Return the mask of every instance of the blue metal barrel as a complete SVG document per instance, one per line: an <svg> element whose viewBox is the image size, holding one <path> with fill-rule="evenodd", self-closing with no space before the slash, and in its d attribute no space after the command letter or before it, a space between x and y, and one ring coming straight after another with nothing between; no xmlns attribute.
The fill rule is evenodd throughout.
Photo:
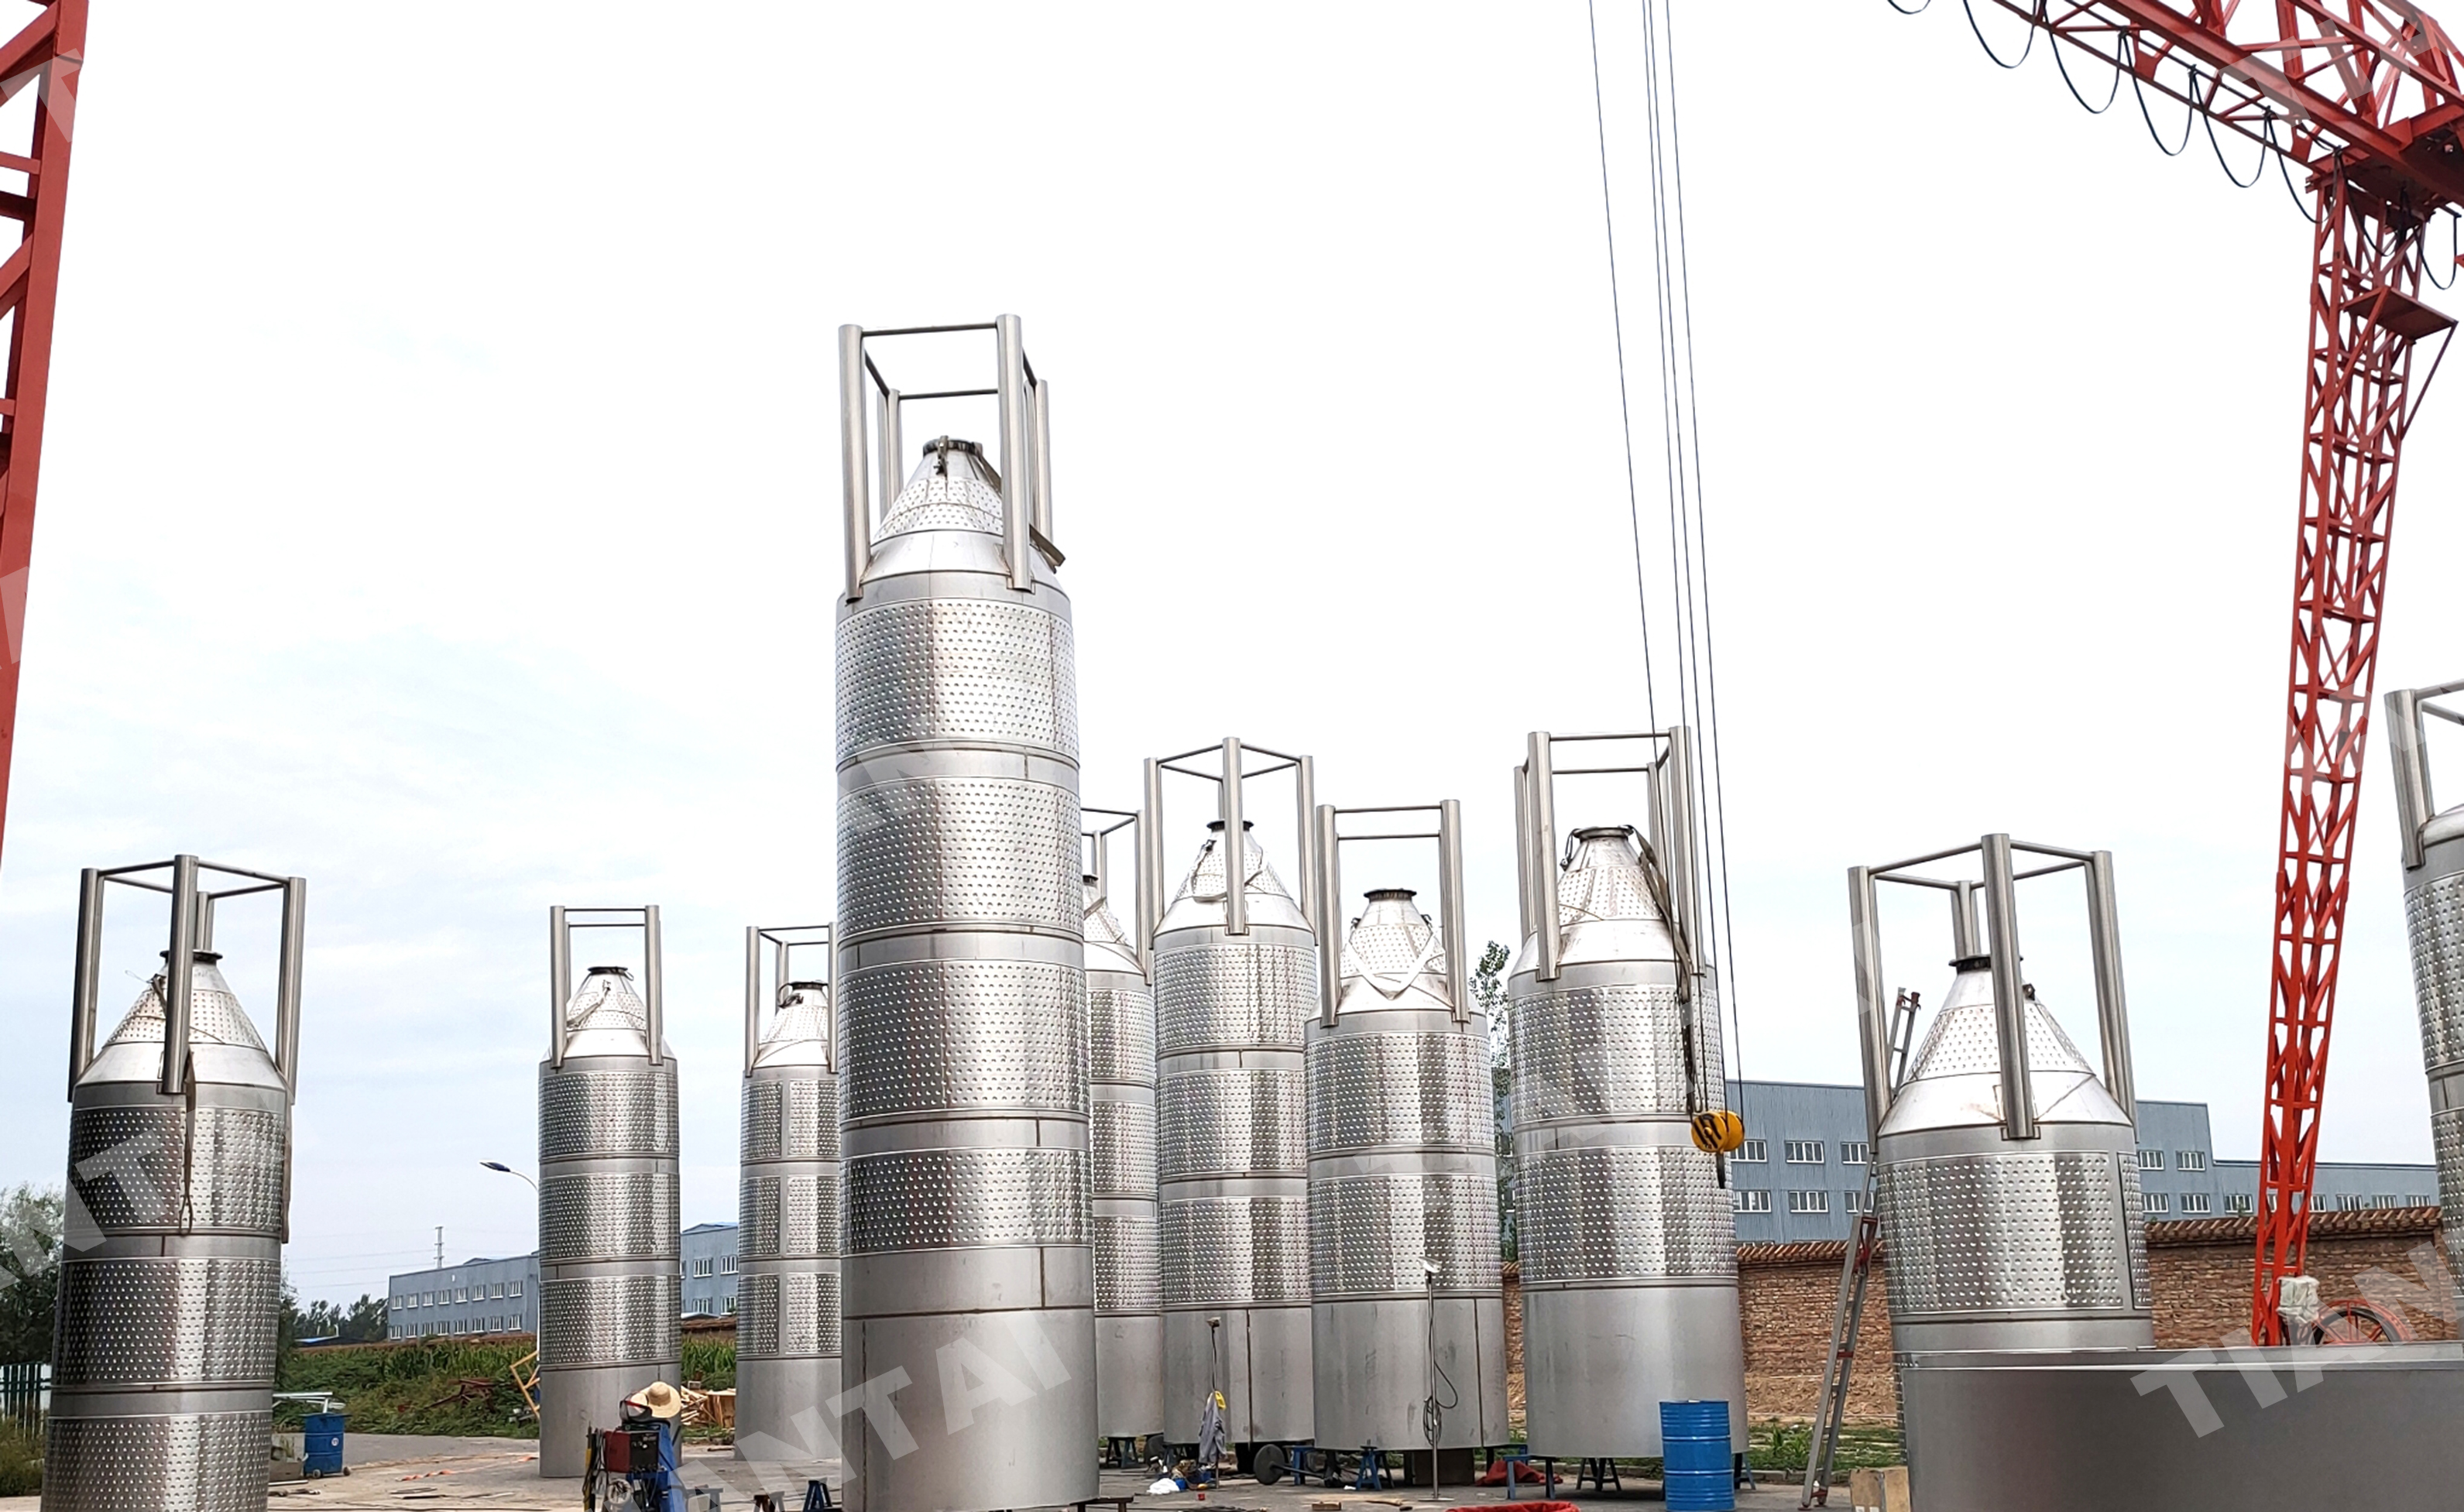
<svg viewBox="0 0 2464 1512"><path fill-rule="evenodd" d="M1728 1403L1725 1400L1661 1402L1665 1506L1672 1512L1731 1512L1735 1505Z"/></svg>
<svg viewBox="0 0 2464 1512"><path fill-rule="evenodd" d="M303 1423L303 1474L310 1476L331 1476L344 1474L343 1450L345 1416L338 1413L307 1413Z"/></svg>

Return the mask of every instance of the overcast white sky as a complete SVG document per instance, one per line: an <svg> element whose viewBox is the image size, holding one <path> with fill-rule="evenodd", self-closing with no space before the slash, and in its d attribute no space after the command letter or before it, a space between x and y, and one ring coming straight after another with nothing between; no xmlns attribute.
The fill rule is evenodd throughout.
<svg viewBox="0 0 2464 1512"><path fill-rule="evenodd" d="M740 929L825 917L831 906L830 623L839 571L833 328L1020 315L1055 395L1056 501L1079 625L1088 801L1131 803L1140 757L1239 734L1315 755L1330 801L1465 800L1474 942L1514 930L1508 777L1526 731L1643 721L1585 16L1581 6L275 7L264 12L122 0L97 8L82 91L0 923L0 997L21 1052L0 1065L0 1179L58 1181L76 869L187 851L312 879L306 1042L292 1267L306 1295L354 1297L429 1254L520 1253L533 1243L530 1190L476 1162L532 1163L550 903L665 905L671 1031L684 1069L687 1220L735 1216ZM1842 1082L1856 1075L1842 868L2002 830L2117 853L2142 1094L2210 1102L2220 1154L2256 1150L2309 232L2276 181L2233 191L2199 140L2167 161L2129 108L2083 117L2041 56L2015 76L1986 64L1953 3L1904 20L1879 0L1767 0L1745 30L1714 0L1678 0L1705 469L1716 583L1745 1074ZM2331 1159L2430 1157L2384 762L2367 787L2323 1150ZM2464 675L2464 600L2433 587L2463 536L2464 393L2437 392L2408 455L2381 686ZM1619 213L1642 215L1633 8L1601 13ZM2070 1022L2085 1024L2063 909L2043 905L2031 966ZM1928 911L1891 954L1893 980L1939 989L1941 940ZM131 923L110 970L116 1014L154 948ZM261 1019L271 1000L234 917L235 975Z"/></svg>

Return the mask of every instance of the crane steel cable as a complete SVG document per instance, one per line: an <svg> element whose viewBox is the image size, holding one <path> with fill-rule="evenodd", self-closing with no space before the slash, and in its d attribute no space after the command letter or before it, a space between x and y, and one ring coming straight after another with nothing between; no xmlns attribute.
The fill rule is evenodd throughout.
<svg viewBox="0 0 2464 1512"><path fill-rule="evenodd" d="M1595 0L1586 0L1593 75L1612 309L1629 500L1629 510L1643 654L1642 658L1648 724L1655 729L1658 725L1639 525L1639 501L1634 467L1632 430L1622 335L1622 324L1605 128L1604 105L1601 93Z"/></svg>
<svg viewBox="0 0 2464 1512"><path fill-rule="evenodd" d="M2017 59L2005 61L1987 41L1974 14L1973 0L1963 0L1963 7L1972 33L1990 59L2006 71L2015 70L2023 65L2032 55L2034 42L2044 18L2044 0L2037 0L2035 10L2029 22L2027 42Z"/></svg>
<svg viewBox="0 0 2464 1512"><path fill-rule="evenodd" d="M2254 186L2263 175L2267 157L2274 155L2272 145L2272 129L2267 133L2270 140L2263 142L2261 159L2255 166L2251 179L2245 183L2233 173L2224 157L2216 134L2213 116L2211 112L2201 110L2200 115L2205 123L2207 135L2221 170L2237 189L2248 189ZM2195 89L2199 75L2193 67L2189 72ZM2272 117L2268 124L2272 127Z"/></svg>
<svg viewBox="0 0 2464 1512"><path fill-rule="evenodd" d="M1724 984L1737 1074L1742 1081L1742 1035L1736 1008L1733 930L1709 606L1707 546L1703 502L1698 385L1693 355L1689 260L1686 249L1674 33L1655 0L1637 0L1644 35L1643 92L1648 126L1655 268L1655 311L1660 343L1664 471L1668 490L1673 627L1676 635L1679 716L1699 745L1703 778L1695 799L1700 806L1681 818L1691 832L1699 822L1715 876L1701 878L1709 917L1702 951Z"/></svg>
<svg viewBox="0 0 2464 1512"><path fill-rule="evenodd" d="M2133 33L2123 33L2129 39L2130 65L2129 75L2142 116L2152 141L2167 158L2178 157L2187 147L2193 122L2190 118L2200 113L2194 105L2188 107L2181 142L2177 146L2167 148L2157 132L2145 98L2138 68L2139 49ZM2196 71L2192 69L2192 87L2195 92Z"/></svg>
<svg viewBox="0 0 2464 1512"><path fill-rule="evenodd" d="M2112 68L2111 84L2106 101L2101 106L2090 106L2071 77L2062 59L2063 50L2057 45L2051 51L2057 70L2075 100L2091 116L2100 116L2110 110L2118 99L2123 66L2120 55L2122 43L2117 41L2115 57L2108 59L2098 54L2101 60L2108 62Z"/></svg>

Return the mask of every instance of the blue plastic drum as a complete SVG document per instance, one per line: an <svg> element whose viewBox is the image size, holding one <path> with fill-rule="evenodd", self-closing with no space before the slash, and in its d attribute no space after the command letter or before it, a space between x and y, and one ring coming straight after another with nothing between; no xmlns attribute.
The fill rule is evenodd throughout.
<svg viewBox="0 0 2464 1512"><path fill-rule="evenodd" d="M1672 1512L1732 1512L1735 1502L1728 1404L1726 1400L1661 1402L1665 1505Z"/></svg>

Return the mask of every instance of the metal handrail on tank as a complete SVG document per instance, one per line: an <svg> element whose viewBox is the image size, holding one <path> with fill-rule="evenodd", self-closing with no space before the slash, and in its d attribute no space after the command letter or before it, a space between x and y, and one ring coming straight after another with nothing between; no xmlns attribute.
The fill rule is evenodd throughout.
<svg viewBox="0 0 2464 1512"><path fill-rule="evenodd" d="M2437 813L2427 757L2425 715L2464 726L2464 713L2437 706L2432 700L2464 690L2464 679L2425 688L2394 690L2384 695L2383 703L2392 734L2392 758L2405 868L2417 868L2427 860L2423 828Z"/></svg>
<svg viewBox="0 0 2464 1512"><path fill-rule="evenodd" d="M1538 979L1551 982L1558 977L1560 940L1556 931L1540 926L1558 917L1555 779L1559 776L1639 775L1648 778L1651 800L1651 848L1673 905L1669 918L1699 972L1704 969L1698 942L1704 939L1699 879L1699 840L1695 828L1690 730L1680 724L1662 732L1529 733L1525 762L1515 770L1521 917L1524 936L1538 938ZM1554 747L1562 744L1639 741L1654 744L1659 754L1642 764L1612 764L1570 767L1557 763Z"/></svg>
<svg viewBox="0 0 2464 1512"><path fill-rule="evenodd" d="M1342 989L1342 892L1340 848L1345 844L1434 840L1439 846L1440 915L1452 1016L1458 1025L1470 1018L1469 981L1464 938L1460 800L1449 799L1434 804L1342 807L1319 804L1315 812L1315 832L1310 851L1318 872L1311 890L1316 911L1309 916L1317 934L1321 956L1320 988L1322 1025L1331 1028L1337 1024ZM1435 815L1437 828L1346 835L1340 831L1344 816Z"/></svg>
<svg viewBox="0 0 2464 1512"><path fill-rule="evenodd" d="M1084 824L1080 837L1086 847L1084 876L1089 879L1088 908L1110 903L1109 838L1124 829L1132 830L1133 904L1142 904L1145 851L1141 815L1137 812L1081 805L1082 820L1100 817L1112 822ZM1142 908L1136 908L1133 927L1136 953L1142 966L1152 969L1153 920L1146 917Z"/></svg>
<svg viewBox="0 0 2464 1512"><path fill-rule="evenodd" d="M744 1076L753 1075L761 1043L761 1020L765 995L773 1010L785 1007L791 983L817 982L826 987L832 982L835 957L831 924L799 926L747 926L746 936ZM826 964L821 975L798 977L790 971L793 952L802 948L818 948ZM771 991L763 994L763 945L769 945L773 964ZM835 1038L825 1041L823 1069L835 1072Z"/></svg>
<svg viewBox="0 0 2464 1512"><path fill-rule="evenodd" d="M1049 383L1037 377L1024 351L1022 321L1011 314L987 322L871 329L850 323L839 329L844 517L847 600L860 600L873 542L873 530L905 482L899 471L905 403L991 397L999 399L1001 442L997 477L1003 504L1004 559L1014 590L1034 591L1032 551L1040 549L1055 566L1064 557L1054 544L1049 453ZM868 342L898 338L990 331L996 338L995 386L907 393L890 383L866 348ZM870 450L876 437L880 450L877 500Z"/></svg>
<svg viewBox="0 0 2464 1512"><path fill-rule="evenodd" d="M572 931L586 929L641 929L644 932L644 999L649 1063L658 1065L663 1058L663 953L659 906L578 908L551 907L552 1066L561 1070L565 1062L568 1035L566 1017L572 995Z"/></svg>
<svg viewBox="0 0 2464 1512"><path fill-rule="evenodd" d="M1234 937L1248 934L1246 900L1239 858L1243 828L1243 781L1294 770L1299 848L1299 908L1304 918L1315 919L1314 764L1312 756L1292 756L1228 736L1219 744L1145 761L1143 820L1139 827L1138 930L1141 940L1151 941L1163 914L1163 773L1168 771L1219 784L1219 819L1225 833L1226 932ZM1219 755L1220 769L1213 771L1181 764L1210 754ZM1267 764L1252 767L1247 759L1252 755L1267 758Z"/></svg>
<svg viewBox="0 0 2464 1512"><path fill-rule="evenodd" d="M2001 1080L2003 1138L2013 1141L2035 1139L2037 1130L2025 1020L2027 995L2022 979L2015 883L2075 869L2081 871L2085 887L2103 1084L2126 1116L2136 1116L2111 851L2089 851L2014 841L2006 833L1983 835L1978 842L1877 866L1849 868L1851 917L1869 1138L1878 1138L1894 1095L1888 1019L1892 1000L1885 986L1879 915L1879 885L1885 882L1948 892L1955 956L1988 955L1993 982ZM1982 880L1920 874L1913 869L1972 854L1980 858ZM2047 857L2051 864L2018 871L2016 856ZM1975 909L1980 895L1983 905L1982 953Z"/></svg>
<svg viewBox="0 0 2464 1512"><path fill-rule="evenodd" d="M164 997L165 1034L158 1089L165 1096L180 1096L186 1091L191 1034L194 963L197 953L212 951L216 904L221 900L270 891L282 892L274 1062L291 1100L296 1103L306 881L206 862L186 853L166 861L81 870L68 1085L72 1093L94 1058L106 883L168 894L171 902ZM202 884L207 874L242 880L240 885L211 889ZM145 881L148 874L168 870L168 881Z"/></svg>

